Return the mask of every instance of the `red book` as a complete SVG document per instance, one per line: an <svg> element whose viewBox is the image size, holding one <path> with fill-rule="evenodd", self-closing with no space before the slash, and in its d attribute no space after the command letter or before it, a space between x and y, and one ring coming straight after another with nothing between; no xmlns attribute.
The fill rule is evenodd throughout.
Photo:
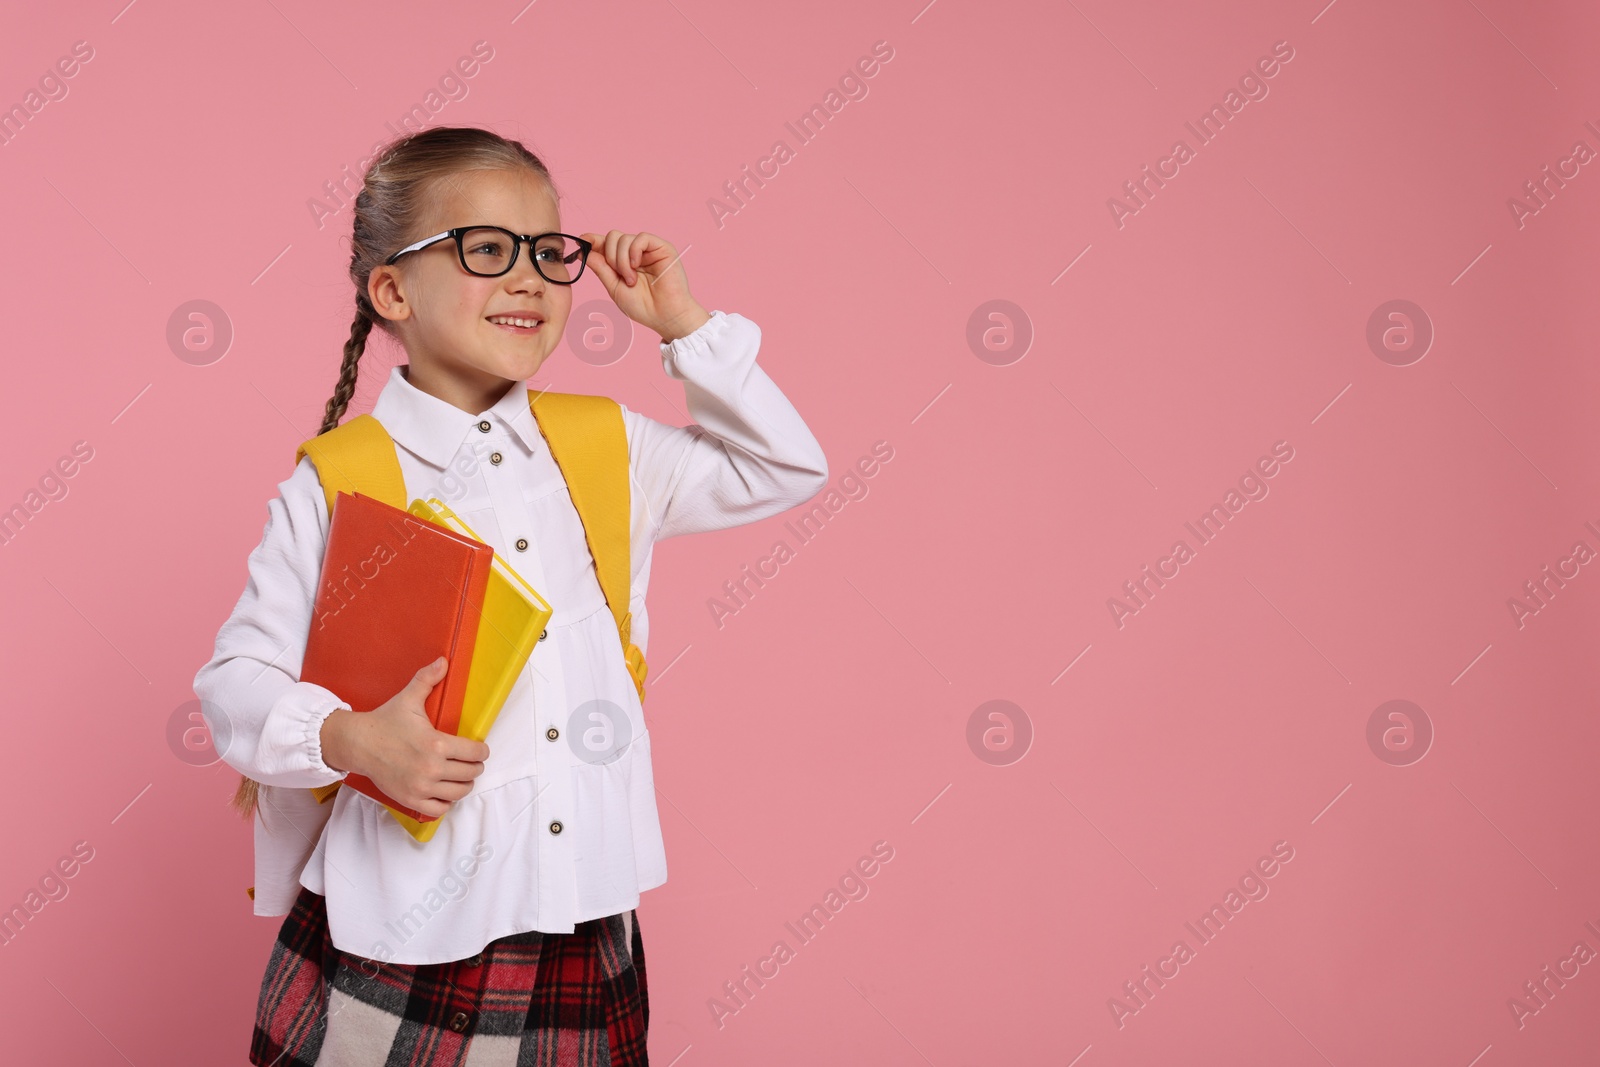
<svg viewBox="0 0 1600 1067"><path fill-rule="evenodd" d="M362 494L337 493L300 679L326 687L359 712L372 711L399 692L421 668L441 655L448 657L447 674L425 700L425 710L436 729L453 734L457 732L480 616L492 565L493 548ZM395 802L364 776L351 772L344 784L422 823L437 819Z"/></svg>

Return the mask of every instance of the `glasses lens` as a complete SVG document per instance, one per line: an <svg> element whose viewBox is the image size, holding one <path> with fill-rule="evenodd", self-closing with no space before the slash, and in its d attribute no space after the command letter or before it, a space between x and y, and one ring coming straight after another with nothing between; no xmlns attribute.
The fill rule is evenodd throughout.
<svg viewBox="0 0 1600 1067"><path fill-rule="evenodd" d="M577 242L562 235L548 235L540 238L534 245L534 252L538 269L547 279L559 283L569 283L576 279L583 270L582 248Z"/></svg>
<svg viewBox="0 0 1600 1067"><path fill-rule="evenodd" d="M511 261L516 244L505 232L489 227L468 229L462 236L462 250L467 268L477 274L493 276L505 273ZM581 274L583 267L581 247L577 242L562 235L545 235L534 242L533 253L537 269L550 281L569 284Z"/></svg>
<svg viewBox="0 0 1600 1067"><path fill-rule="evenodd" d="M512 239L504 233L494 228L483 227L468 230L462 236L461 249L467 268L475 273L486 275L497 275L505 272L511 260L515 245Z"/></svg>

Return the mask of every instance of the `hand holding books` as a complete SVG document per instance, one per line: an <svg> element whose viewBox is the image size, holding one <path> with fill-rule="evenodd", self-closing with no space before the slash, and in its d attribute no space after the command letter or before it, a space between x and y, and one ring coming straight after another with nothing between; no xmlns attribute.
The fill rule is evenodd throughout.
<svg viewBox="0 0 1600 1067"><path fill-rule="evenodd" d="M421 668L393 698L367 713L337 708L324 722L322 737L324 763L337 770L360 769L381 791L403 805L435 819L445 814L453 803L470 792L473 780L480 774L491 750L484 741L446 734L432 726L425 707L426 698L446 675L447 660L442 656Z"/></svg>

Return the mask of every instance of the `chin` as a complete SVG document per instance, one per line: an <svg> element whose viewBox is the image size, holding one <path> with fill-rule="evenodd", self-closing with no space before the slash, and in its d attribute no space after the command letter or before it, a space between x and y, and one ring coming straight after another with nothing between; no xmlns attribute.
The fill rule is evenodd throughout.
<svg viewBox="0 0 1600 1067"><path fill-rule="evenodd" d="M501 353L479 365L481 369L498 377L506 379L520 381L531 377L537 373L547 357L545 353L530 354L526 356L510 355Z"/></svg>
<svg viewBox="0 0 1600 1067"><path fill-rule="evenodd" d="M547 358L549 354L540 354L535 357L525 360L516 361L512 369L515 371L514 376L517 380L523 380L533 377L540 369Z"/></svg>
<svg viewBox="0 0 1600 1067"><path fill-rule="evenodd" d="M534 365L512 376L517 381L525 381L534 378L539 372L541 365Z"/></svg>

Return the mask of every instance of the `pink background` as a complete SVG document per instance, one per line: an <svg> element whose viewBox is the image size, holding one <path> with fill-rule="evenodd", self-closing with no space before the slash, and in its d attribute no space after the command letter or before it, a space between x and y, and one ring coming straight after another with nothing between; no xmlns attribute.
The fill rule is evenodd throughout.
<svg viewBox="0 0 1600 1067"><path fill-rule="evenodd" d="M321 417L351 316L346 210L317 225L308 206L481 39L494 55L430 121L522 137L555 171L567 230L650 230L677 245L701 303L748 316L763 328L762 362L822 441L845 506L803 546L779 519L660 546L651 591L651 727L671 880L643 898L655 1059L662 1064L1559 1064L1587 1062L1600 1042L1600 965L1561 962L1600 928L1594 657L1600 566L1586 565L1519 627L1507 601L1600 527L1592 293L1600 181L1591 162L1520 226L1507 203L1600 127L1594 9L1578 3L967 4L466 4L444 13L391 4L112 3L39 8L0 39L0 103L16 103L81 39L95 54L0 152L9 268L0 506L17 504L78 440L94 453L0 553L9 738L0 760L8 830L0 903L10 909L80 840L95 855L0 953L0 995L15 1063L243 1063L260 979L279 922L250 915L250 832L226 806L236 773L185 761L167 732L242 585L270 496ZM682 423L683 398L642 329L623 360L594 368L563 345L538 380ZM1106 606L1280 440L1294 459L1121 628ZM1367 344L1368 318L1397 298L1419 306L1435 336L1421 360L1392 366ZM235 334L220 360L182 362L166 340L174 310L202 298L220 306ZM785 930L881 840L894 855L809 945ZM894 54L809 145L786 129L880 40ZM1294 854L1209 945L1186 930L1280 841ZM1210 145L1187 130L1282 40L1294 53ZM720 630L707 603L782 537L797 554ZM1119 228L1106 203L1182 137L1197 154ZM1368 720L1388 700L1412 701L1434 734L1429 750L1368 744ZM720 225L707 203L783 138L795 156ZM783 937L796 955L740 1006L723 989ZM1195 953L1142 1007L1123 988L1183 939ZM1508 1003L1547 967L1579 970L1520 1023ZM994 699L1014 703L1009 735L969 743L973 715ZM367 410L395 351L374 349L353 411ZM842 481L883 440L894 453L869 480Z"/></svg>

